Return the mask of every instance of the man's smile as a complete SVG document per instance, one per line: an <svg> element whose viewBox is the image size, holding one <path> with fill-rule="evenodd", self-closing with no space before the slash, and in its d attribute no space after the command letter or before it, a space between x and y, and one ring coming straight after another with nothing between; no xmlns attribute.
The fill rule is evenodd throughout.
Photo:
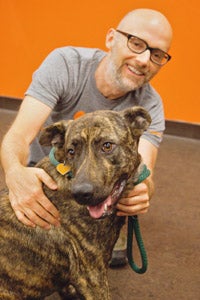
<svg viewBox="0 0 200 300"><path fill-rule="evenodd" d="M133 66L127 64L127 67L129 71L135 75L140 76L144 76L145 74L137 69Z"/></svg>

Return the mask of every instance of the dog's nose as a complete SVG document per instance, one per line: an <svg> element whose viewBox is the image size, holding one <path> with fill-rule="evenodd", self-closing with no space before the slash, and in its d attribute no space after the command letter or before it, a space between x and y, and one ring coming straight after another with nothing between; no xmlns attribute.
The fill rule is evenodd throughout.
<svg viewBox="0 0 200 300"><path fill-rule="evenodd" d="M79 184L75 184L73 187L72 185L72 195L74 196L75 200L81 204L89 204L92 200L94 193L94 188L92 184L88 183L83 183Z"/></svg>

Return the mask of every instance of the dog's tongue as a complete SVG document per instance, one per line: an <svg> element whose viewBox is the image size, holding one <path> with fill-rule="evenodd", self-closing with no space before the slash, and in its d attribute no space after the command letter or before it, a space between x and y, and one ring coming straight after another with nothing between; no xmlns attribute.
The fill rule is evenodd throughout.
<svg viewBox="0 0 200 300"><path fill-rule="evenodd" d="M106 204L108 208L110 206L112 205L112 198L110 195L106 200L99 204L95 206L88 206L88 209L91 217L96 219L101 218L104 213Z"/></svg>

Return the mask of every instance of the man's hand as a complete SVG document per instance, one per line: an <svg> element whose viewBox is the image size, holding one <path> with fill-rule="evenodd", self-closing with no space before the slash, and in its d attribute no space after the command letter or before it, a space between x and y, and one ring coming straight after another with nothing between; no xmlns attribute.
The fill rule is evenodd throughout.
<svg viewBox="0 0 200 300"><path fill-rule="evenodd" d="M133 190L130 191L126 198L122 198L117 205L118 212L117 213L118 216L130 216L135 215L142 214L147 212L150 205L150 197L151 193L149 191L149 184L148 179L136 185Z"/></svg>
<svg viewBox="0 0 200 300"><path fill-rule="evenodd" d="M7 175L7 185L9 189L9 196L12 207L18 219L23 223L28 226L34 227L37 225L45 229L49 229L52 225L59 226L59 213L55 206L52 204L44 194L42 188L42 182L51 189L53 190L57 189L57 185L47 173L43 169L35 168L31 168L22 166L19 168L17 168L17 175L14 170L10 171Z"/></svg>
<svg viewBox="0 0 200 300"><path fill-rule="evenodd" d="M141 155L143 163L145 164L150 171L151 175L142 182L136 185L126 198L122 198L117 205L118 212L117 213L118 216L129 216L146 213L150 205L150 200L154 192L153 172L157 156L158 149L151 143L147 140L141 137L139 142L139 146L138 150Z"/></svg>

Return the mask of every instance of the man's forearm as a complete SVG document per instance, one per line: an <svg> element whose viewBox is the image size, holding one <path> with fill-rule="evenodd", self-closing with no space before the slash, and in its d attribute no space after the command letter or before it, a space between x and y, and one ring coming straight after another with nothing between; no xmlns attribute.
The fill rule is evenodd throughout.
<svg viewBox="0 0 200 300"><path fill-rule="evenodd" d="M148 189L149 199L151 199L154 193L155 189L155 185L153 180L153 176L151 175L144 181L147 185Z"/></svg>
<svg viewBox="0 0 200 300"><path fill-rule="evenodd" d="M10 133L8 132L6 136L4 138L1 147L1 160L2 166L5 172L5 173L15 168L20 165L24 165L24 167L27 163L28 156L29 152L29 146L23 138L22 136L19 136L15 133Z"/></svg>

